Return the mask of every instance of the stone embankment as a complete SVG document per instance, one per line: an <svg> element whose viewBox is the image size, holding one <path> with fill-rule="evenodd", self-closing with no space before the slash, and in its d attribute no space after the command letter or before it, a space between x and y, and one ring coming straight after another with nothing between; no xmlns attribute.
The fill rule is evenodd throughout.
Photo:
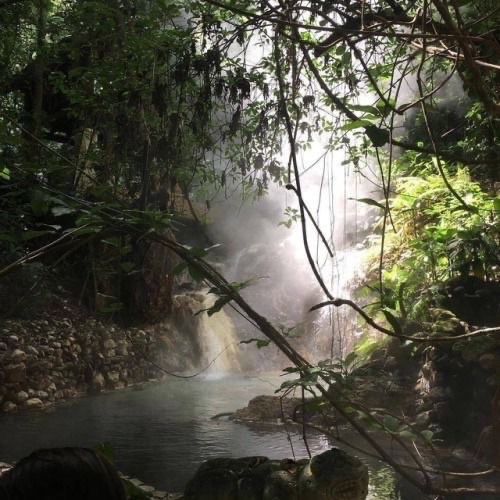
<svg viewBox="0 0 500 500"><path fill-rule="evenodd" d="M140 355L147 347L151 337L143 330L125 330L105 325L94 319L88 319L77 327L69 317L62 319L43 319L27 321L6 321L0 333L0 404L3 412L14 412L19 409L42 408L46 405L85 394L123 388L132 383L144 381L158 376L158 371Z"/></svg>
<svg viewBox="0 0 500 500"><path fill-rule="evenodd" d="M121 389L133 384L157 378L163 374L150 360L155 361L168 369L176 370L181 368L183 349L172 349L177 334L167 322L141 329L135 328L122 328L91 318L74 317L70 310L65 317L28 320L7 320L0 327L0 407L3 412L11 413L24 409L39 409L67 399L114 389Z"/></svg>

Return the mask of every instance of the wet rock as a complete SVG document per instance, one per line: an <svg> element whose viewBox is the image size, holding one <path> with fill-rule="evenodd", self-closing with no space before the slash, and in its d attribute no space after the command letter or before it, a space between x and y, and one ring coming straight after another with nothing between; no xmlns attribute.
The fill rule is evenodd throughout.
<svg viewBox="0 0 500 500"><path fill-rule="evenodd" d="M185 500L202 500L215 497L219 500L233 500L237 498L252 500L314 500L318 499L331 500L345 498L352 500L364 500L368 493L368 469L361 461L337 448L333 448L308 460L270 460L265 457L221 458L209 460L203 463L194 476L187 484L184 496Z"/></svg>
<svg viewBox="0 0 500 500"><path fill-rule="evenodd" d="M263 498L275 499L282 499L297 500L297 481L295 475L288 471L275 471L267 479L265 488L263 494Z"/></svg>
<svg viewBox="0 0 500 500"><path fill-rule="evenodd" d="M53 396L55 400L63 400L64 398L64 392L61 390L59 390L55 392Z"/></svg>
<svg viewBox="0 0 500 500"><path fill-rule="evenodd" d="M39 356L39 352L35 347L31 346L27 346L26 349L26 353L34 357L38 357Z"/></svg>
<svg viewBox="0 0 500 500"><path fill-rule="evenodd" d="M127 341L123 340L122 340L118 342L116 349L116 353L120 356L127 356L128 352Z"/></svg>
<svg viewBox="0 0 500 500"><path fill-rule="evenodd" d="M301 403L300 399L296 398L282 398L275 396L262 395L254 398L249 402L247 407L235 411L230 418L238 421L259 422L267 422L280 423L284 417L289 419L295 410Z"/></svg>
<svg viewBox="0 0 500 500"><path fill-rule="evenodd" d="M114 385L119 382L120 378L120 376L119 372L110 372L106 374L106 377L108 384Z"/></svg>
<svg viewBox="0 0 500 500"><path fill-rule="evenodd" d="M19 338L15 335L11 335L7 337L7 343L10 347L15 349L16 348L19 346Z"/></svg>
<svg viewBox="0 0 500 500"><path fill-rule="evenodd" d="M4 368L5 380L8 383L20 383L25 381L26 377L26 365L23 363L19 363L15 364L9 364Z"/></svg>
<svg viewBox="0 0 500 500"><path fill-rule="evenodd" d="M104 341L103 345L106 350L114 349L116 346L116 344L114 340L113 339L109 339L105 341Z"/></svg>
<svg viewBox="0 0 500 500"><path fill-rule="evenodd" d="M18 404L20 404L24 402L29 399L29 395L27 392L23 391L19 391L15 396L15 402Z"/></svg>
<svg viewBox="0 0 500 500"><path fill-rule="evenodd" d="M17 405L14 403L10 401L8 401L3 404L2 409L5 413L13 413L17 411Z"/></svg>
<svg viewBox="0 0 500 500"><path fill-rule="evenodd" d="M423 428L427 428L432 421L433 415L434 417L434 413L432 410L428 410L418 414L415 420L415 424L418 428L422 429Z"/></svg>
<svg viewBox="0 0 500 500"><path fill-rule="evenodd" d="M93 392L101 392L105 387L105 381L104 376L100 373L96 373L93 378L92 380L91 389Z"/></svg>
<svg viewBox="0 0 500 500"><path fill-rule="evenodd" d="M18 363L25 362L27 358L27 356L25 352L19 349L14 349L10 355L11 362L14 363Z"/></svg>
<svg viewBox="0 0 500 500"><path fill-rule="evenodd" d="M28 409L39 409L43 408L43 403L41 399L37 398L32 398L25 401L23 406Z"/></svg>
<svg viewBox="0 0 500 500"><path fill-rule="evenodd" d="M49 394L45 391L41 390L39 390L35 392L35 396L40 399L43 400L45 400L49 398Z"/></svg>

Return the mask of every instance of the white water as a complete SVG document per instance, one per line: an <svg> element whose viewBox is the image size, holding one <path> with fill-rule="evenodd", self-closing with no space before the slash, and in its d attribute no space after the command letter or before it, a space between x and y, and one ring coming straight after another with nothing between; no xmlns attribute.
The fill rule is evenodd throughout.
<svg viewBox="0 0 500 500"><path fill-rule="evenodd" d="M203 350L203 360L202 365L211 367L205 372L209 375L222 376L229 373L240 372L240 367L238 345L239 341L234 324L223 308L222 310L210 316L205 312L199 313L198 332ZM201 310L208 309L213 306L216 300L216 296L212 294L207 294L208 290L205 290L206 295L201 305Z"/></svg>
<svg viewBox="0 0 500 500"><path fill-rule="evenodd" d="M193 350L191 354L192 360L196 365L196 369L207 375L214 377L240 372L240 365L238 348L239 340L234 324L224 308L210 317L207 312L214 304L217 298L214 294L209 294L207 288L174 296L174 314L179 320L176 327L184 336L191 338Z"/></svg>

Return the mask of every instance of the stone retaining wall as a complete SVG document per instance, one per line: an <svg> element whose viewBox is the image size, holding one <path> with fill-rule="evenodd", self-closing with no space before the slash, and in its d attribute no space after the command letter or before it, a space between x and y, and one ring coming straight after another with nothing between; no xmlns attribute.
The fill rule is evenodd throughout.
<svg viewBox="0 0 500 500"><path fill-rule="evenodd" d="M13 413L21 409L41 408L59 401L92 393L123 388L131 384L159 377L163 373L146 360L153 360L170 370L187 369L185 352L190 346L180 344L179 335L168 321L144 329L132 328L127 329L105 324L93 318L85 319L68 315L59 319L9 320L0 325L0 408L5 412Z"/></svg>

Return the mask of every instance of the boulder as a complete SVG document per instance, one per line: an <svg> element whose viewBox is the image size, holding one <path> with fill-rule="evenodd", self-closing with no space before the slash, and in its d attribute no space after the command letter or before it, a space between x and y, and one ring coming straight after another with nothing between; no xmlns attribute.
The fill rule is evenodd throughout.
<svg viewBox="0 0 500 500"><path fill-rule="evenodd" d="M100 392L104 389L105 385L105 381L104 376L100 373L98 372L93 376L91 386L91 391L94 392Z"/></svg>
<svg viewBox="0 0 500 500"><path fill-rule="evenodd" d="M247 407L235 411L231 418L237 421L256 422L267 422L280 423L283 417L287 418L291 418L296 408L301 405L301 400L297 398L281 398L277 396L261 395L254 398L249 402Z"/></svg>
<svg viewBox="0 0 500 500"><path fill-rule="evenodd" d="M7 344L12 348L17 348L19 345L19 340L18 336L14 335L11 335L7 337Z"/></svg>
<svg viewBox="0 0 500 500"><path fill-rule="evenodd" d="M9 364L4 368L5 380L8 383L20 383L25 381L26 377L26 365L23 363L19 363L15 364Z"/></svg>
<svg viewBox="0 0 500 500"><path fill-rule="evenodd" d="M17 405L14 403L10 401L7 401L3 404L2 409L5 413L13 413L17 411Z"/></svg>
<svg viewBox="0 0 500 500"><path fill-rule="evenodd" d="M293 471L283 470L277 471L270 474L266 482L262 497L263 500L272 500L276 499L283 500L298 500L297 491L297 484L296 475Z"/></svg>
<svg viewBox="0 0 500 500"><path fill-rule="evenodd" d="M15 398L16 403L20 404L24 402L29 399L29 396L27 392L23 391L19 391L15 396L14 400Z"/></svg>
<svg viewBox="0 0 500 500"><path fill-rule="evenodd" d="M39 356L39 352L36 348L32 346L28 346L26 349L26 352L32 356L34 357L38 357Z"/></svg>
<svg viewBox="0 0 500 500"><path fill-rule="evenodd" d="M358 459L337 448L332 448L324 453L314 456L301 472L298 482L298 500L336 500L342 498L353 500L364 500L368 494L368 468Z"/></svg>
<svg viewBox="0 0 500 500"><path fill-rule="evenodd" d="M40 399L43 400L45 400L49 398L49 394L45 391L41 390L39 390L35 392L35 396Z"/></svg>
<svg viewBox="0 0 500 500"><path fill-rule="evenodd" d="M418 414L415 420L415 425L420 429L427 428L431 422L434 415L434 413L432 410L428 410Z"/></svg>
<svg viewBox="0 0 500 500"><path fill-rule="evenodd" d="M41 399L37 398L31 398L25 401L23 406L28 409L39 409L43 408L43 403Z"/></svg>
<svg viewBox="0 0 500 500"><path fill-rule="evenodd" d="M27 358L27 356L25 352L19 349L14 349L10 355L10 356L12 363L18 363L25 362Z"/></svg>
<svg viewBox="0 0 500 500"><path fill-rule="evenodd" d="M368 493L368 469L360 460L337 448L333 448L309 460L270 460L265 457L221 458L209 460L201 465L195 475L188 483L185 490L184 500L233 500L237 499L254 500L364 500Z"/></svg>
<svg viewBox="0 0 500 500"><path fill-rule="evenodd" d="M106 350L110 350L115 348L116 346L116 344L114 340L113 339L109 339L104 341L103 345Z"/></svg>

